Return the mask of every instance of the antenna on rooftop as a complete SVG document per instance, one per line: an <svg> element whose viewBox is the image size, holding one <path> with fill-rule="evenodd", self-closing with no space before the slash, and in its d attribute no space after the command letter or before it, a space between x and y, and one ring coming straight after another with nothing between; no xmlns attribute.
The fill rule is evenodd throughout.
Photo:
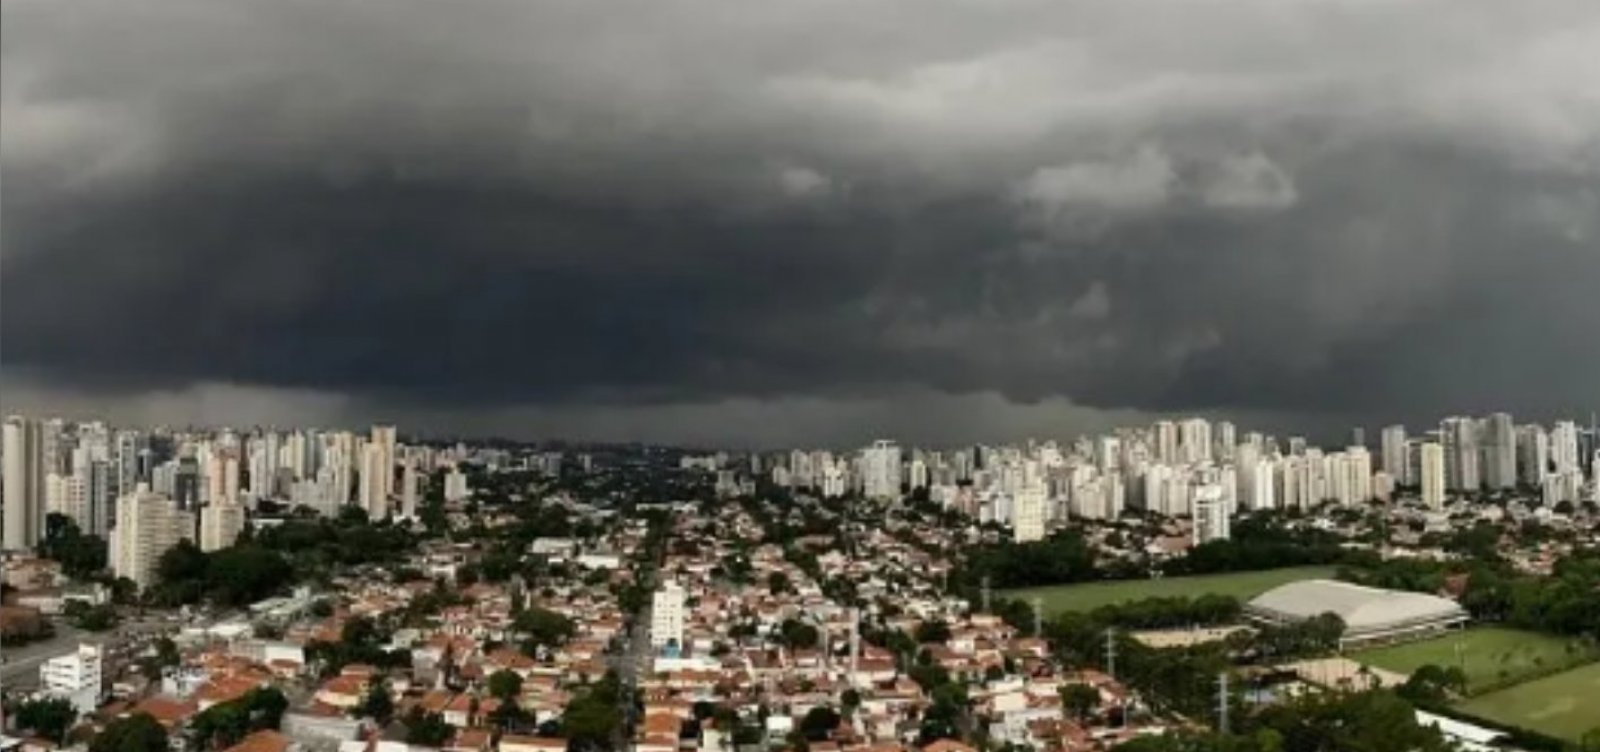
<svg viewBox="0 0 1600 752"><path fill-rule="evenodd" d="M1116 677L1115 663L1116 657L1116 649L1114 637L1115 633L1114 628L1109 628L1105 631L1106 641L1105 649L1106 651L1106 672L1114 681Z"/></svg>
<svg viewBox="0 0 1600 752"><path fill-rule="evenodd" d="M1031 602L1033 614L1033 633L1035 637L1043 637L1043 632L1042 628L1043 620L1043 605L1042 598L1038 597L1034 597Z"/></svg>

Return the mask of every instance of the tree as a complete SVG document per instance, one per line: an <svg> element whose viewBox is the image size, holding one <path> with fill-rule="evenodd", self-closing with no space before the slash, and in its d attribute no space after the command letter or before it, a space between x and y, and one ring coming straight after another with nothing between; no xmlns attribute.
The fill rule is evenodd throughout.
<svg viewBox="0 0 1600 752"><path fill-rule="evenodd" d="M778 637L781 643L791 649L803 649L815 647L820 641L820 632L815 626L796 619L787 619L780 624Z"/></svg>
<svg viewBox="0 0 1600 752"><path fill-rule="evenodd" d="M949 625L942 620L935 619L919 623L915 630L914 638L920 643L943 643L951 639L951 631Z"/></svg>
<svg viewBox="0 0 1600 752"><path fill-rule="evenodd" d="M811 709L802 719L800 726L800 730L806 740L813 741L823 741L828 739L840 723L840 716L834 709L826 705L821 705Z"/></svg>
<svg viewBox="0 0 1600 752"><path fill-rule="evenodd" d="M360 717L369 717L377 720L381 723L387 724L392 717L394 709L394 705L387 682L377 681L372 683L362 701L354 710L354 714Z"/></svg>
<svg viewBox="0 0 1600 752"><path fill-rule="evenodd" d="M36 735L59 743L63 741L65 734L77 717L77 713L71 702L62 698L44 698L25 701L16 710L15 719L18 726L32 730Z"/></svg>
<svg viewBox="0 0 1600 752"><path fill-rule="evenodd" d="M524 645L524 652L534 655L539 647L557 647L563 644L575 634L576 627L572 620L562 614L539 607L532 607L518 614L513 623L513 629L527 636Z"/></svg>
<svg viewBox="0 0 1600 752"><path fill-rule="evenodd" d="M130 716L112 721L90 744L88 752L169 752L168 736L164 727L147 713L137 713Z"/></svg>
<svg viewBox="0 0 1600 752"><path fill-rule="evenodd" d="M1080 721L1086 720L1100 702L1100 696L1098 690L1088 685L1082 684L1068 684L1060 688L1059 693L1064 711Z"/></svg>
<svg viewBox="0 0 1600 752"><path fill-rule="evenodd" d="M523 678L515 672L502 669L490 675L487 681L489 693L494 697L504 702L514 701L520 694L523 684Z"/></svg>
<svg viewBox="0 0 1600 752"><path fill-rule="evenodd" d="M414 706L405 720L406 730L405 741L409 744L437 748L442 746L454 735L454 727L444 721L440 713L425 713L421 707Z"/></svg>
<svg viewBox="0 0 1600 752"><path fill-rule="evenodd" d="M773 595L778 595L790 591L790 580L785 572L775 571L769 574L767 582L769 591Z"/></svg>

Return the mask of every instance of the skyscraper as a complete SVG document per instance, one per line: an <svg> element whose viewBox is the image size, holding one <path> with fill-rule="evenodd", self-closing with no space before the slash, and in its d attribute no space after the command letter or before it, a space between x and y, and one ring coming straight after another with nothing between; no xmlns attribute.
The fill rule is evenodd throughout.
<svg viewBox="0 0 1600 752"><path fill-rule="evenodd" d="M1524 485L1537 488L1541 486L1544 475L1548 471L1550 454L1549 436L1541 426L1531 424L1517 428L1517 465L1519 481Z"/></svg>
<svg viewBox="0 0 1600 752"><path fill-rule="evenodd" d="M1419 469L1422 501L1426 508L1437 511L1443 508L1445 485L1445 450L1440 444L1429 442L1421 445Z"/></svg>
<svg viewBox="0 0 1600 752"><path fill-rule="evenodd" d="M1479 424L1477 420L1467 417L1450 417L1442 421L1440 433L1441 442L1445 451L1445 473L1446 487L1451 490L1472 492L1479 490L1482 484L1480 471Z"/></svg>
<svg viewBox="0 0 1600 752"><path fill-rule="evenodd" d="M384 450L380 442L369 442L364 447L359 479L359 499L371 520L380 520L388 516L388 497L383 486L383 481L387 468Z"/></svg>
<svg viewBox="0 0 1600 752"><path fill-rule="evenodd" d="M1020 543L1044 539L1047 495L1047 487L1041 474L1036 469L1032 472L1025 471L1025 477L1015 496L1012 510L1014 539Z"/></svg>
<svg viewBox="0 0 1600 752"><path fill-rule="evenodd" d="M0 448L4 455L3 504L3 548L10 550L29 550L37 544L44 524L46 489L41 425L36 421L18 416L6 418L3 429L3 444Z"/></svg>
<svg viewBox="0 0 1600 752"><path fill-rule="evenodd" d="M1494 413L1484 422L1484 479L1489 488L1501 490L1514 488L1516 484L1516 448L1515 427L1511 416L1506 413Z"/></svg>
<svg viewBox="0 0 1600 752"><path fill-rule="evenodd" d="M1380 438L1382 469L1390 475L1398 484L1410 485L1415 482L1410 476L1409 464L1407 454L1407 433L1404 425L1391 425L1382 429Z"/></svg>
<svg viewBox="0 0 1600 752"><path fill-rule="evenodd" d="M869 498L888 499L898 499L901 491L901 449L894 441L878 440L861 452L861 469L864 495Z"/></svg>
<svg viewBox="0 0 1600 752"><path fill-rule="evenodd" d="M394 467L396 459L396 427L392 425L374 425L371 430L370 443L378 446L378 454L371 469L377 472L378 490L385 500L394 493Z"/></svg>

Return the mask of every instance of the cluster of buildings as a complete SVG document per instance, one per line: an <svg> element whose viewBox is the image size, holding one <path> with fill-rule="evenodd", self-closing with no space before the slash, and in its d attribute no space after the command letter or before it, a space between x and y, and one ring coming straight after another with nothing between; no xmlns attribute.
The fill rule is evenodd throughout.
<svg viewBox="0 0 1600 752"><path fill-rule="evenodd" d="M114 429L98 422L76 424L14 416L5 419L3 435L3 510L0 539L6 551L30 551L44 535L49 514L60 514L73 521L82 533L109 540L109 557L115 574L148 586L161 553L186 538L208 552L231 546L249 519L267 502L288 508L303 507L331 517L350 504L362 508L372 519L417 517L425 476L443 471L445 498L458 501L469 494L465 475L454 468L463 458L482 459L462 446L444 449L400 444L395 426L375 425L366 436L347 431L298 430L287 432L263 429L248 432L157 429L153 431Z"/></svg>
<svg viewBox="0 0 1600 752"><path fill-rule="evenodd" d="M1538 425L1515 425L1508 414L1498 413L1482 419L1453 417L1421 437L1408 436L1405 426L1383 428L1377 454L1367 446L1361 430L1345 448L1325 452L1297 436L1284 440L1252 431L1240 435L1233 423L1200 419L1166 421L1064 444L1053 441L1016 446L962 448L954 451L905 450L891 441L877 441L852 456L823 451L795 451L766 458L771 481L778 486L808 489L830 498L856 492L866 498L899 498L902 492L925 491L931 500L979 518L1010 525L1019 541L1042 539L1048 525L1074 518L1109 521L1129 510L1199 521L1192 527L1197 542L1228 536L1228 519L1241 510L1306 509L1330 502L1344 507L1414 493L1428 509L1443 509L1447 496L1463 497L1484 492L1534 489L1544 505L1600 500L1600 441L1594 428L1582 430L1572 421L1557 422L1548 430ZM762 472L762 457L752 457L753 471ZM720 469L712 457L693 460Z"/></svg>

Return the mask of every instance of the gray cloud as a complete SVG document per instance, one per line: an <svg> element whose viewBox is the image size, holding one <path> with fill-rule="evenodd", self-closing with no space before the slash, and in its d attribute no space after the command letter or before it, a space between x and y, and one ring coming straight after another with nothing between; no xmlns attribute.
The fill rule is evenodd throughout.
<svg viewBox="0 0 1600 752"><path fill-rule="evenodd" d="M1588 2L1164 3L1160 7L1049 3L548 3L74 2L17 1L3 5L0 158L4 163L0 331L4 363L78 395L184 394L203 383L326 395L445 421L505 408L601 418L625 406L696 436L726 403L788 405L791 417L935 395L1092 409L1248 411L1323 419L1504 407L1542 414L1592 404L1600 246L1593 220L1600 181L1599 8Z"/></svg>

